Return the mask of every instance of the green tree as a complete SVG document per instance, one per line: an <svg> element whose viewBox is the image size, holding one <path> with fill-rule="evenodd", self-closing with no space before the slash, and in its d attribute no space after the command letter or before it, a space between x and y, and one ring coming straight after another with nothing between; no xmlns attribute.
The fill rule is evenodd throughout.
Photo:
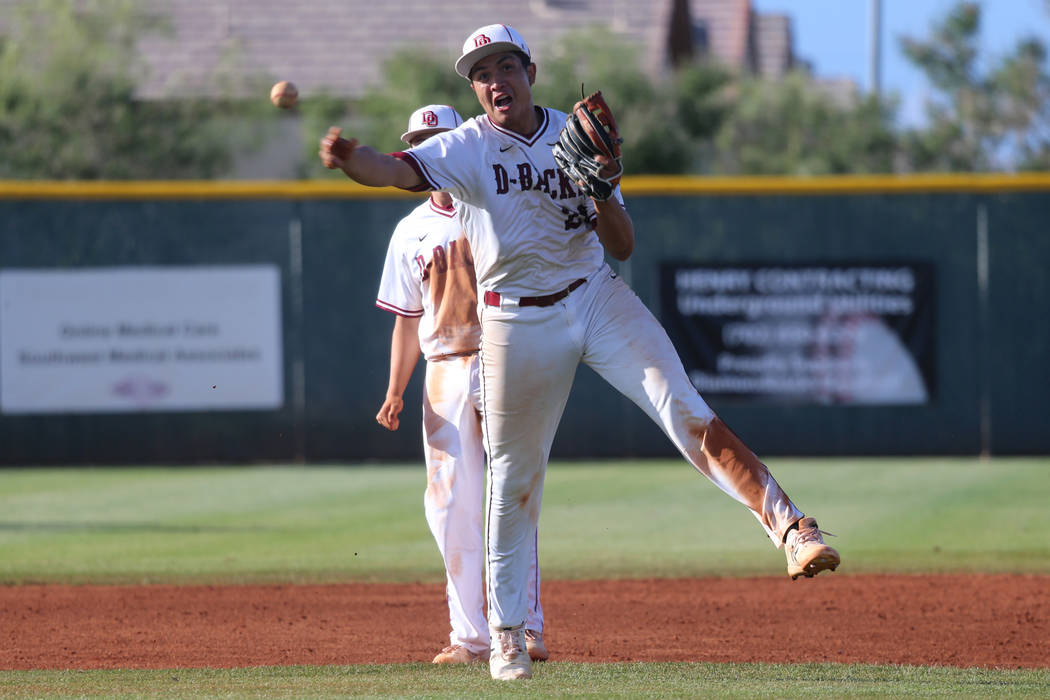
<svg viewBox="0 0 1050 700"><path fill-rule="evenodd" d="M452 69L453 61L433 53L421 55L418 48L401 50L384 63L382 84L368 91L355 103L354 116L363 121L364 130L359 132L364 141L373 145L382 145L392 150L406 147L398 138L407 125L409 114L425 104L450 104L466 119L482 111L467 82Z"/></svg>
<svg viewBox="0 0 1050 700"><path fill-rule="evenodd" d="M624 167L627 174L685 173L703 169L710 143L727 109L724 99L724 88L729 80L729 74L715 65L696 63L675 72L669 70L665 80L654 82L642 73L639 48L604 28L596 27L568 33L559 39L540 68L543 72L536 90L537 102L566 111L584 94L600 89L612 108L624 143Z"/></svg>
<svg viewBox="0 0 1050 700"><path fill-rule="evenodd" d="M1020 42L1013 55L1007 57L993 75L993 81L1003 87L1003 96L1000 101L1002 113L1011 132L1008 138L1008 147L1013 155L1012 165L1019 170L1050 170L1050 75L1047 71L1047 47L1039 40L1029 39Z"/></svg>
<svg viewBox="0 0 1050 700"><path fill-rule="evenodd" d="M0 40L0 177L65 179L208 178L227 171L237 150L250 147L260 132L255 128L267 114L255 102L222 96L238 94L217 73L211 85L193 86L197 97L156 101L140 99L137 89L145 76L136 42L145 34L166 31L164 18L144 12L134 0L25 0L17 4L10 26Z"/></svg>
<svg viewBox="0 0 1050 700"><path fill-rule="evenodd" d="M1050 79L1046 71L1046 45L1038 38L1024 38L1006 55L982 60L979 51L981 8L974 2L959 2L932 26L930 35L923 39L901 37L900 45L906 57L923 71L935 94L926 104L927 125L908 131L905 137L905 151L911 168L918 170L974 171L1013 169L1047 169L1050 165Z"/></svg>
<svg viewBox="0 0 1050 700"><path fill-rule="evenodd" d="M753 77L739 77L733 86L736 93L732 110L726 118L715 140L717 152L714 170L723 174L811 175L888 172L892 170L896 138L892 126L895 109L894 101L876 97L834 96L804 73L795 72L777 81Z"/></svg>
<svg viewBox="0 0 1050 700"><path fill-rule="evenodd" d="M452 69L453 61L431 53L420 53L418 48L406 48L396 52L382 64L380 81L354 100L341 100L333 97L313 98L301 104L305 130L309 135L306 145L307 164L303 170L303 177L344 177L341 172L325 170L317 158L318 140L332 124L343 126L346 134L380 150L390 152L408 147L398 139L407 126L409 114L425 104L451 104L466 120L482 111L467 82Z"/></svg>
<svg viewBox="0 0 1050 700"><path fill-rule="evenodd" d="M674 74L657 84L641 73L637 47L601 27L568 32L537 56L538 74L534 95L537 104L568 111L583 93L600 89L614 111L624 142L624 163L626 173L681 173L696 170L710 148L710 141L726 109L723 98L728 75L718 68L699 64ZM309 160L303 176L332 175L316 162L317 138L331 124L344 124L346 132L379 149L390 151L405 147L398 139L411 111L427 103L451 104L467 119L482 112L468 82L452 70L453 59L421 54L415 48L399 51L383 64L381 81L351 103L312 100L302 108L310 137L305 147Z"/></svg>

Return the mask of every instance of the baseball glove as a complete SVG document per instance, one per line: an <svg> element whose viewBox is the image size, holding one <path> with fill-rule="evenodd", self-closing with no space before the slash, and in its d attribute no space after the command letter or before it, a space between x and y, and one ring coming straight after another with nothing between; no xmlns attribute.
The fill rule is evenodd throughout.
<svg viewBox="0 0 1050 700"><path fill-rule="evenodd" d="M610 198L623 173L620 144L622 143L615 120L607 104L599 91L576 103L568 117L557 142L553 147L553 154L556 162L562 171L575 182L580 183L585 193L597 201L605 201ZM601 154L616 163L617 171L614 175L605 177L600 174L604 166L595 158Z"/></svg>

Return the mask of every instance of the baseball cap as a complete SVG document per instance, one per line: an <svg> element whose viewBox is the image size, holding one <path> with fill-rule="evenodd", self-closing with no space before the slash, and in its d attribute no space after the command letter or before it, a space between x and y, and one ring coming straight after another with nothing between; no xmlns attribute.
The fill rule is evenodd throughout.
<svg viewBox="0 0 1050 700"><path fill-rule="evenodd" d="M531 53L525 41L518 32L509 26L501 24L492 24L479 28L472 33L464 43L461 56L455 63L455 71L465 78L469 79L470 71L475 63L485 57L496 53L507 52L522 52L531 59Z"/></svg>
<svg viewBox="0 0 1050 700"><path fill-rule="evenodd" d="M453 129L463 123L463 119L452 106L432 104L420 108L413 112L409 119L408 130L401 136L401 140L408 144L416 136L424 132L434 133Z"/></svg>

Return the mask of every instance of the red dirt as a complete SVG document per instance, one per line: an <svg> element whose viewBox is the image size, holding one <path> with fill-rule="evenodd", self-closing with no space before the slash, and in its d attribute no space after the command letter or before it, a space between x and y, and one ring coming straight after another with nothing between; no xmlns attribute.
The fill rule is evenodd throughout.
<svg viewBox="0 0 1050 700"><path fill-rule="evenodd" d="M554 581L543 584L543 601L547 619L546 639L554 661L833 662L1011 668L1050 668L1050 577L1017 575L867 576L824 574L812 580L780 578L599 581ZM443 588L439 585L338 584L334 585L216 586L92 586L28 585L0 587L0 669L236 667L264 665L390 663L428 661L447 641L448 627Z"/></svg>

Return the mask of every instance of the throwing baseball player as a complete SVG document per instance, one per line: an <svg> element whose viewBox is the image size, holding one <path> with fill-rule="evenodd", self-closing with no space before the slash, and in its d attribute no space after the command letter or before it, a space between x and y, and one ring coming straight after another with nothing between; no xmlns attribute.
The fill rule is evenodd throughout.
<svg viewBox="0 0 1050 700"><path fill-rule="evenodd" d="M624 261L634 250L634 228L619 191L620 147L615 121L600 94L580 102L570 114L533 105L531 87L538 73L525 40L508 25L483 26L468 37L454 69L469 81L484 113L403 153L385 154L342 137L335 126L321 140L320 159L362 184L451 192L473 256L479 289L480 361L483 425L490 472L487 518L488 616L491 640L489 671L495 679L529 678L533 674L523 634L527 624L530 545L535 536L549 451L579 363L584 362L655 420L693 467L751 510L775 546L786 548L789 574L809 576L839 566L839 554L824 543L815 520L799 510L752 451L719 419L690 382L674 348L660 324L628 286L605 264L604 253Z"/></svg>
<svg viewBox="0 0 1050 700"><path fill-rule="evenodd" d="M376 305L396 315L392 334L389 382L385 400L375 419L388 430L398 430L404 393L422 350L427 362L423 396L423 432L428 480L424 498L425 515L445 564L450 622L450 644L434 657L433 664L467 663L488 658L490 641L485 609L483 521L485 474L485 455L482 441L478 353L481 330L477 315L477 290L473 260L450 195L436 190L397 225L389 244ZM414 147L435 134L455 128L464 121L451 106L429 104L413 112L401 140ZM542 637L544 619L540 599L539 568L533 536L529 572L526 647L531 660L546 660L549 656Z"/></svg>

